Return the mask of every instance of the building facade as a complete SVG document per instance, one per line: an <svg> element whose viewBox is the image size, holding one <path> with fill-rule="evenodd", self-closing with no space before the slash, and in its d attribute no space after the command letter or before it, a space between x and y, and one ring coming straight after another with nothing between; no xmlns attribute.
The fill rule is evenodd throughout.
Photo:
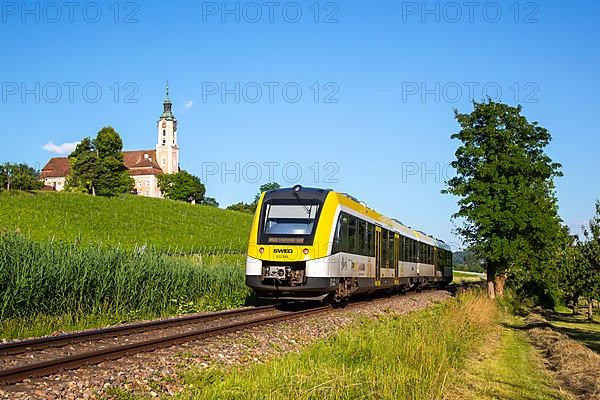
<svg viewBox="0 0 600 400"><path fill-rule="evenodd" d="M164 174L171 174L179 172L179 148L177 140L177 121L172 111L172 103L169 98L169 90L167 84L166 95L163 105L163 111L157 123L157 142L155 150L145 150L123 151L124 165L135 182L134 193L147 197L162 197L158 184L158 176ZM70 160L66 157L57 157L50 160L42 170L40 178L44 183L48 190L61 191L65 189L70 171Z"/></svg>

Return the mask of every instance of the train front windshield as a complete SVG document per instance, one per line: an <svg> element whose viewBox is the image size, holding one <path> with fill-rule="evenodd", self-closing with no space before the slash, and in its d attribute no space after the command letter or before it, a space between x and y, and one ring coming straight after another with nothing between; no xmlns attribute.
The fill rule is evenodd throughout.
<svg viewBox="0 0 600 400"><path fill-rule="evenodd" d="M265 217L264 233L267 235L311 235L314 228L319 207L318 205L305 205L301 204L295 205L272 204L267 204L265 212Z"/></svg>

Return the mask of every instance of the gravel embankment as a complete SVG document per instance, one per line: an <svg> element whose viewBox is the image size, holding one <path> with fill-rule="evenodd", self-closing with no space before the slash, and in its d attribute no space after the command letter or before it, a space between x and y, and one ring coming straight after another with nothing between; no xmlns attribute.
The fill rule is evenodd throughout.
<svg viewBox="0 0 600 400"><path fill-rule="evenodd" d="M207 367L215 363L230 365L240 365L256 362L262 362L287 352L296 351L341 329L348 326L359 318L393 314L403 314L428 307L435 302L444 301L451 295L445 291L428 291L352 305L342 310L332 310L319 315L302 317L289 321L250 329L213 338L199 340L121 359L83 368L0 388L0 399L90 399L109 398L114 388L145 396L155 397L172 395L183 389L177 373L188 367Z"/></svg>

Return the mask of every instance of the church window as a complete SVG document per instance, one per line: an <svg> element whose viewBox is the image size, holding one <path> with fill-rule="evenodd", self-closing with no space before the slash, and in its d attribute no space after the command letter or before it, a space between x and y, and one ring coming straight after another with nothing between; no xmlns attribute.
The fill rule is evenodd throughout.
<svg viewBox="0 0 600 400"><path fill-rule="evenodd" d="M166 165L166 160L164 157L162 160L162 164L163 166Z"/></svg>
<svg viewBox="0 0 600 400"><path fill-rule="evenodd" d="M166 130L163 129L163 136L166 136Z"/></svg>
<svg viewBox="0 0 600 400"><path fill-rule="evenodd" d="M162 144L165 145L166 145L166 139L163 139L163 140Z"/></svg>

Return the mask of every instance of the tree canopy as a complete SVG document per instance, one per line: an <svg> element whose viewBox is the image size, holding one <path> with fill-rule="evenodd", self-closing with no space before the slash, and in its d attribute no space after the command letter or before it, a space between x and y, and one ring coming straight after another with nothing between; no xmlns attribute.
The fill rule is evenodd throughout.
<svg viewBox="0 0 600 400"><path fill-rule="evenodd" d="M69 190L77 191L95 195L112 196L129 192L133 189L134 183L124 164L122 150L124 146L119 135L112 127L108 126L101 129L94 140L88 137L83 139L69 157L71 165L71 173L67 180Z"/></svg>
<svg viewBox="0 0 600 400"><path fill-rule="evenodd" d="M521 115L521 106L515 107L489 100L481 103L473 102L473 112L463 114L455 110L455 117L462 129L451 137L462 142L455 153L456 159L450 164L457 170L457 175L448 181L445 192L459 197L458 203L459 209L453 217L462 221L457 231L473 251L485 261L488 277L488 291L490 296L501 295L506 277L512 269L531 271L552 255L561 231L557 208L553 179L561 175L560 164L554 163L544 150L552 138L549 131Z"/></svg>
<svg viewBox="0 0 600 400"><path fill-rule="evenodd" d="M174 174L167 174L158 176L158 185L164 197L173 200L191 202L199 204L203 202L206 190L199 178L183 170Z"/></svg>
<svg viewBox="0 0 600 400"><path fill-rule="evenodd" d="M0 190L37 190L43 188L43 183L39 179L39 171L26 164L3 163L5 164L0 164Z"/></svg>

